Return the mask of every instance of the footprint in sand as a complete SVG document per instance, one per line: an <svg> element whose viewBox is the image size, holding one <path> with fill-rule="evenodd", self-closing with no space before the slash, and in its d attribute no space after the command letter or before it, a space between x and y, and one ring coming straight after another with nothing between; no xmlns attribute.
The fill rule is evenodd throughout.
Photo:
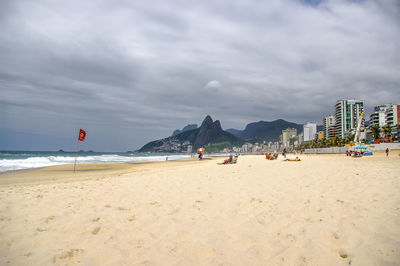
<svg viewBox="0 0 400 266"><path fill-rule="evenodd" d="M136 219L135 215L129 217L126 219L130 222L134 221Z"/></svg>
<svg viewBox="0 0 400 266"><path fill-rule="evenodd" d="M97 227L92 230L92 234L94 235L98 234L101 228L102 227Z"/></svg>
<svg viewBox="0 0 400 266"><path fill-rule="evenodd" d="M79 263L82 258L84 254L84 250L82 249L69 249L71 250L62 253L58 255L54 256L53 261L55 264L62 265L71 265Z"/></svg>
<svg viewBox="0 0 400 266"><path fill-rule="evenodd" d="M50 216L46 218L45 222L48 223L56 218L54 217L56 216Z"/></svg>
<svg viewBox="0 0 400 266"><path fill-rule="evenodd" d="M348 253L343 250L339 250L339 256L344 259L347 259L349 257Z"/></svg>
<svg viewBox="0 0 400 266"><path fill-rule="evenodd" d="M338 234L336 233L334 233L333 236L336 240L339 240L340 238Z"/></svg>

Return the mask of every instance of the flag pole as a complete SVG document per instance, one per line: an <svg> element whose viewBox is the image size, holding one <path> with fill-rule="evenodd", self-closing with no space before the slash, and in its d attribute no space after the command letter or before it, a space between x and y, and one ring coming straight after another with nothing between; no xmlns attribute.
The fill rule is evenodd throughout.
<svg viewBox="0 0 400 266"><path fill-rule="evenodd" d="M76 148L75 159L74 168L74 172L75 174L76 162L77 158L78 150L79 137L78 136Z"/></svg>

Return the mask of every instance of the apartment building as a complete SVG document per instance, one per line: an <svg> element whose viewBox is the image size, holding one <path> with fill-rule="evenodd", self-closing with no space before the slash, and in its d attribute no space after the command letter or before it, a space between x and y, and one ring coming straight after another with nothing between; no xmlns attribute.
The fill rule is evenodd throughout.
<svg viewBox="0 0 400 266"><path fill-rule="evenodd" d="M344 138L355 131L357 126L357 123L361 113L364 113L364 100L347 99L337 100L335 107L335 111L336 129L337 136ZM362 128L364 125L364 118L362 122Z"/></svg>
<svg viewBox="0 0 400 266"><path fill-rule="evenodd" d="M334 115L330 115L325 117L323 123L323 127L324 135L326 139L330 139L336 136L336 118Z"/></svg>

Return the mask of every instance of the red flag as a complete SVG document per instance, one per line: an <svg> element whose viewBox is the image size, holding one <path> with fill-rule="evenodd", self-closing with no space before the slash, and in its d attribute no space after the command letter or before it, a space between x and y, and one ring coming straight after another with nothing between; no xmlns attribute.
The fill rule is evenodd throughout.
<svg viewBox="0 0 400 266"><path fill-rule="evenodd" d="M78 141L84 141L85 140L86 132L84 130L80 129L79 135L78 139L80 140Z"/></svg>

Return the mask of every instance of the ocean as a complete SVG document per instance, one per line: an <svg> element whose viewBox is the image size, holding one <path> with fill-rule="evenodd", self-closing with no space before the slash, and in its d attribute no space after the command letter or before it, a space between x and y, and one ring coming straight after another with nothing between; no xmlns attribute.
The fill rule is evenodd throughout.
<svg viewBox="0 0 400 266"><path fill-rule="evenodd" d="M65 152L61 151L57 152L33 151L0 151L0 172L14 170L34 168L65 164L73 164L75 159L75 152ZM98 163L111 163L135 161L165 161L167 156L169 160L173 160L185 158L189 158L190 154L170 154L138 153L134 153L126 152L122 153L104 152L78 152L77 164Z"/></svg>

